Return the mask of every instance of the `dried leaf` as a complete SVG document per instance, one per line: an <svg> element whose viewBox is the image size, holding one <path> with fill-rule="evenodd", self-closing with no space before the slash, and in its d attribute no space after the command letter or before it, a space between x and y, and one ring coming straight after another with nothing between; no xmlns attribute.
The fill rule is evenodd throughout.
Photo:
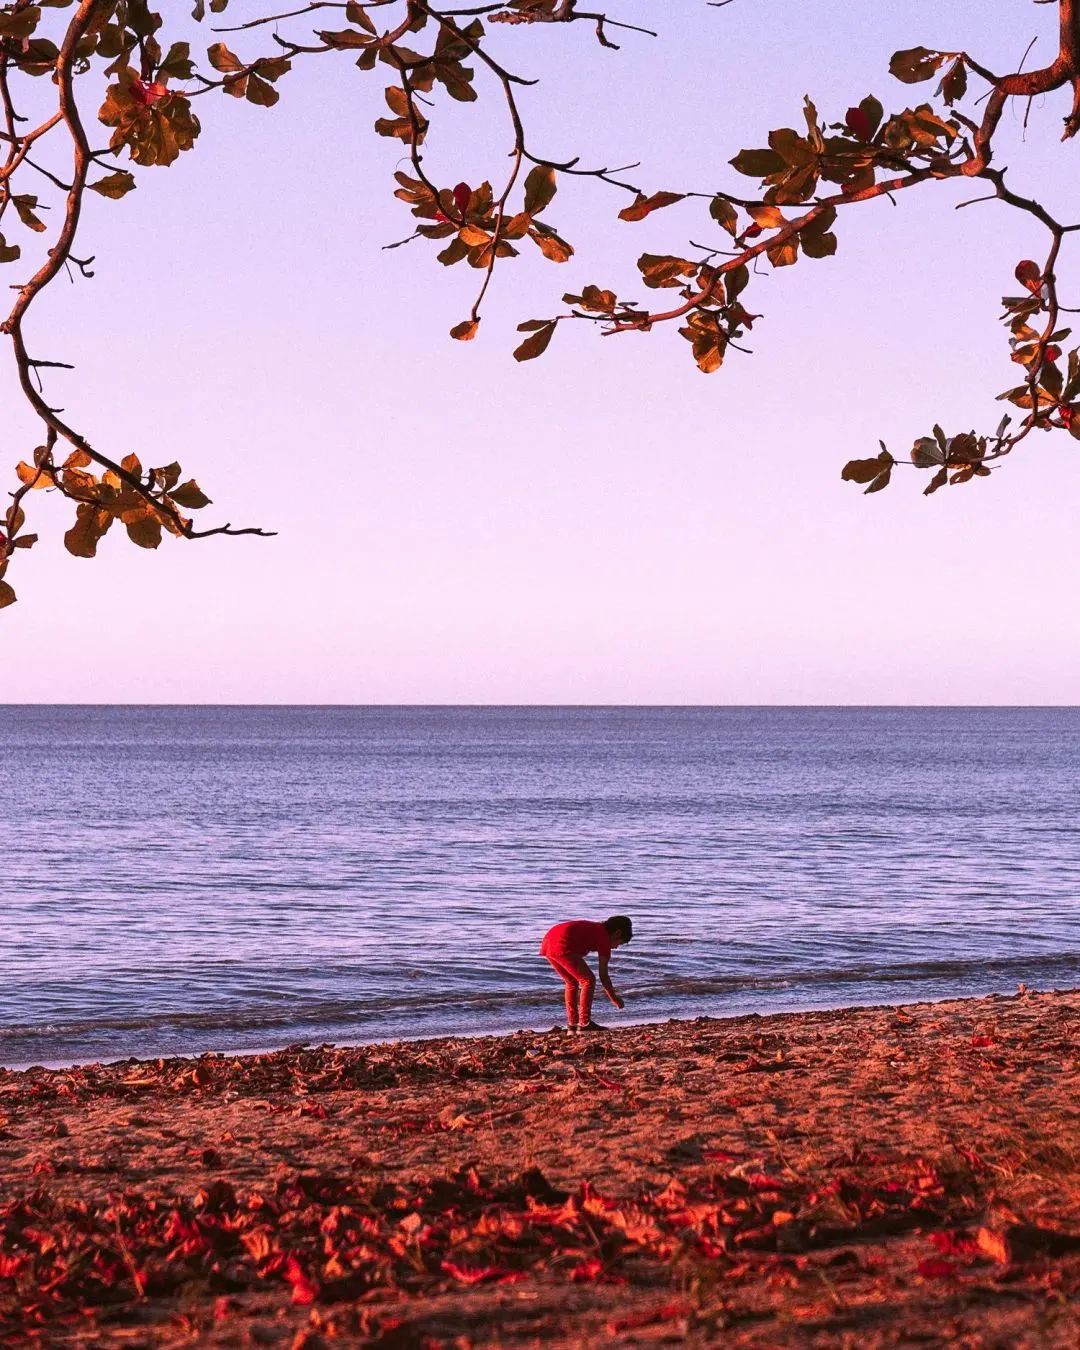
<svg viewBox="0 0 1080 1350"><path fill-rule="evenodd" d="M642 220L654 211L684 200L685 194L661 191L647 197L639 193L633 204L625 208L618 213L619 219L630 222Z"/></svg>

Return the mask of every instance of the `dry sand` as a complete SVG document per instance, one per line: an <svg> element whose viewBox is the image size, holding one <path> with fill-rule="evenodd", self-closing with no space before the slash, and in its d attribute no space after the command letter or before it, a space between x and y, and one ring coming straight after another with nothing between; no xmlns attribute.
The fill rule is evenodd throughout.
<svg viewBox="0 0 1080 1350"><path fill-rule="evenodd" d="M190 1345L567 1346L625 1345L1069 1347L1080 1346L1080 1138L1076 1047L1080 991L887 1008L668 1023L575 1039L556 1033L114 1064L63 1071L0 1072L0 1340L7 1344L166 1346Z"/></svg>

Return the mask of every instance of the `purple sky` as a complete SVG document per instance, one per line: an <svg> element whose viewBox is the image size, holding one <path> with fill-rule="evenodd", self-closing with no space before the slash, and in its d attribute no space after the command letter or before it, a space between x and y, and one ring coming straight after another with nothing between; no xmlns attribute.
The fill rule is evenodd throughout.
<svg viewBox="0 0 1080 1350"><path fill-rule="evenodd" d="M199 148L168 171L140 171L138 191L120 203L92 202L82 251L98 255L96 280L57 288L32 321L34 353L79 363L47 390L98 446L159 464L178 457L215 500L206 517L279 528L278 539L167 543L151 555L110 534L94 564L66 556L59 539L71 509L57 500L36 501L42 543L12 574L21 602L3 615L0 701L935 703L1080 703L1080 620L1075 603L1078 446L1062 436L1033 439L991 479L924 500L914 471L872 499L838 478L847 457L874 453L879 435L900 455L938 419L949 432L997 425L996 393L1015 378L997 315L1017 260L1045 252L1040 230L994 203L954 212L964 189L935 185L842 214L838 256L757 279L749 293L755 354L705 378L674 330L602 340L584 329L560 331L544 359L520 367L510 359L516 321L557 311L560 294L593 281L641 296L634 259L717 236L700 205L684 204L635 225L615 220L624 198L592 184L564 186L548 215L579 251L563 268L530 253L500 271L478 341L456 345L445 334L469 310L476 273L440 267L425 244L380 251L409 232L411 216L390 196L398 149L371 133L385 79L323 57L283 81L277 109L203 98ZM748 190L725 161L777 125L797 125L807 91L830 121L871 90L893 109L926 96L889 78L888 57L897 46L968 47L992 68L1013 68L1036 31L1035 63L1053 52L1054 11L1015 0L987 9L975 0L890 6L745 0L723 9L622 0L609 11L664 27L659 41L627 34L621 53L598 50L587 25L552 33L504 29L499 38L515 67L544 81L526 101L532 144L555 156L614 163L640 158L646 188ZM1036 104L1023 147L1018 116L1007 111L1001 160L1064 219L1080 219L1076 145L1058 145L1060 106ZM497 115L492 94L435 130L426 163L447 184L503 171L502 141L467 124ZM9 460L36 443L28 421L6 426ZM1075 241L1058 270L1076 269Z"/></svg>

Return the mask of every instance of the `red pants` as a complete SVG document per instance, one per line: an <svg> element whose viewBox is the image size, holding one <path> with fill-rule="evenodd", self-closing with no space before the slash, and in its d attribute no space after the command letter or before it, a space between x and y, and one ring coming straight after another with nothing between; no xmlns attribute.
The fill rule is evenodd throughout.
<svg viewBox="0 0 1080 1350"><path fill-rule="evenodd" d="M596 978L583 957L570 955L547 956L548 961L564 981L566 1017L568 1026L588 1026L591 1021Z"/></svg>

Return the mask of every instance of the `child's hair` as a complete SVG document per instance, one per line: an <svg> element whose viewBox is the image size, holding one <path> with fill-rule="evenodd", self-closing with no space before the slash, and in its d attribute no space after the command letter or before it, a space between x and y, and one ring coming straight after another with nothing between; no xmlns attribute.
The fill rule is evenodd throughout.
<svg viewBox="0 0 1080 1350"><path fill-rule="evenodd" d="M618 937L622 942L627 943L632 939L633 931L631 919L624 915L610 916L604 923L604 927L611 936Z"/></svg>

